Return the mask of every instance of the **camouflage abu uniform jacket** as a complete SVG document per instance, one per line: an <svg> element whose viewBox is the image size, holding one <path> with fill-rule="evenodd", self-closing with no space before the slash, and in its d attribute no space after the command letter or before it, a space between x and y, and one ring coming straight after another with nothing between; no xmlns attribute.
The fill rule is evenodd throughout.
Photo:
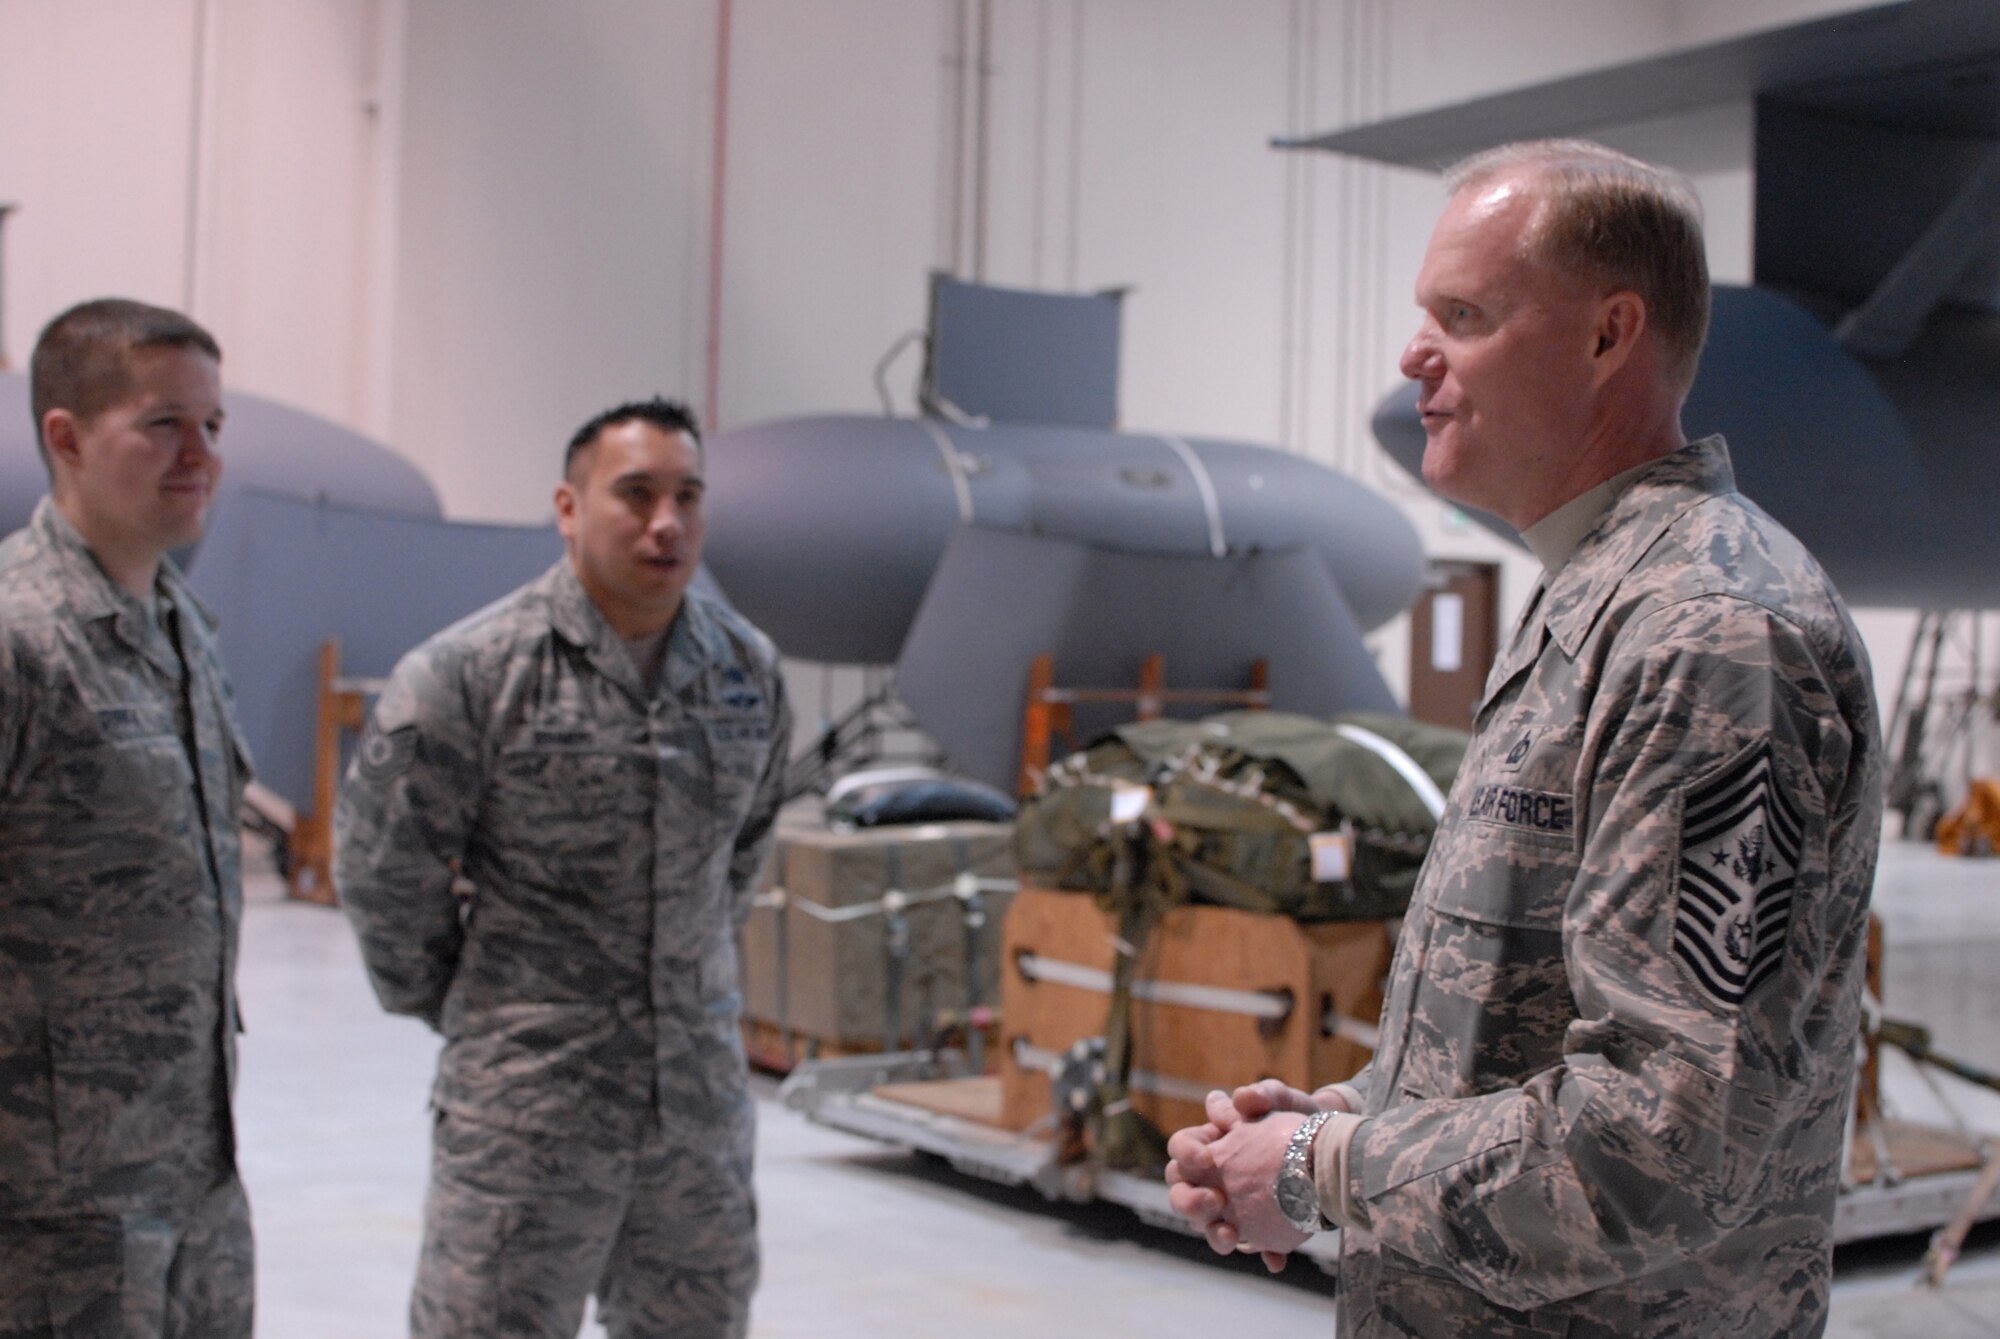
<svg viewBox="0 0 2000 1339"><path fill-rule="evenodd" d="M648 697L630 656L563 560L542 577L431 639L402 659L377 703L336 807L335 881L383 1006L430 1020L447 1038L433 1095L436 1105L503 1128L629 1140L655 1110L670 1134L748 1128L750 1110L738 1023L735 935L774 829L790 722L776 654L768 640L728 608L690 591L671 630L657 689ZM463 910L452 886L454 862L475 889Z"/></svg>
<svg viewBox="0 0 2000 1339"><path fill-rule="evenodd" d="M234 1164L229 1095L234 1077L236 1017L233 983L242 907L238 813L249 769L209 616L171 563L163 563L155 591L175 612L181 648L137 600L110 582L68 521L44 498L27 526L0 545L0 1219L110 1214L190 1204Z"/></svg>
<svg viewBox="0 0 2000 1339"><path fill-rule="evenodd" d="M1881 817L1880 751L1868 663L1858 635L1818 566L1793 537L1736 493L1725 446L1710 438L1666 458L1632 484L1554 577L1490 676L1475 733L1399 940L1376 1061L1354 1084L1368 1118L1353 1134L1348 1175L1368 1228L1346 1232L1340 1298L1342 1336L1755 1337L1819 1335L1825 1323L1834 1207L1855 1064L1866 918Z"/></svg>

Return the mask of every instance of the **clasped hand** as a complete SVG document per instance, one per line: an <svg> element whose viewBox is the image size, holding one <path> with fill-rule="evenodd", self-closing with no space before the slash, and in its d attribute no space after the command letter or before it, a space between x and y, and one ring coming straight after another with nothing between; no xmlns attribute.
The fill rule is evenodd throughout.
<svg viewBox="0 0 2000 1339"><path fill-rule="evenodd" d="M1324 1109L1313 1095L1271 1079L1226 1092L1209 1092L1205 1105L1208 1123L1175 1131L1167 1143L1170 1160L1165 1173L1171 1206L1202 1234L1216 1253L1258 1252L1271 1272L1282 1270L1290 1253L1308 1239L1284 1217L1273 1194L1287 1145L1306 1115Z"/></svg>

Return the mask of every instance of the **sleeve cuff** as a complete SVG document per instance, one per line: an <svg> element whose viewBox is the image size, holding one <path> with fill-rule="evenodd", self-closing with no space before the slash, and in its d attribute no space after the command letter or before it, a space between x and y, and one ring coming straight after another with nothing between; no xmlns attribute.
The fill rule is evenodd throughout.
<svg viewBox="0 0 2000 1339"><path fill-rule="evenodd" d="M1323 1110L1359 1112L1362 1105L1361 1097L1357 1089L1342 1081L1322 1086L1312 1094ZM1336 1098L1342 1105L1328 1107L1327 1098Z"/></svg>
<svg viewBox="0 0 2000 1339"><path fill-rule="evenodd" d="M1349 1153L1355 1132L1365 1118L1346 1112L1336 1112L1323 1123L1313 1140L1313 1172L1322 1215L1336 1226L1366 1228L1368 1223L1367 1213L1351 1192L1352 1179L1349 1174Z"/></svg>

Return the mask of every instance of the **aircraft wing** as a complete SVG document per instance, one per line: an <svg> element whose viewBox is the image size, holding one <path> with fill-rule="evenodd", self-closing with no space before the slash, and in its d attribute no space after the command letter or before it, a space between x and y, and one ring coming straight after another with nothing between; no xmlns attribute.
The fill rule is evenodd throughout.
<svg viewBox="0 0 2000 1339"><path fill-rule="evenodd" d="M1605 128L1672 116L1727 102L1767 98L1870 122L1924 130L1992 133L1997 93L1989 74L2000 55L2000 6L1963 0L1899 0L1796 25L1752 34L1438 108L1311 136L1274 139L1278 147L1322 149L1402 166L1436 169L1494 144L1549 137L1594 135Z"/></svg>

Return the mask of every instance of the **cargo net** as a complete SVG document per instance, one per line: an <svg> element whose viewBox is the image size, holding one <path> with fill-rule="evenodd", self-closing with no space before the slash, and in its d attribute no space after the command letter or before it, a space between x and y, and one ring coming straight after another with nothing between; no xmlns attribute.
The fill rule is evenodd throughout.
<svg viewBox="0 0 2000 1339"><path fill-rule="evenodd" d="M1381 919L1400 915L1408 903L1448 790L1470 742L1467 733L1381 713L1354 713L1326 720L1272 711L1231 711L1196 721L1156 720L1121 727L1048 768L1016 821L1016 854L1026 881L1091 893L1115 916L1144 903L1150 918L1191 899L1315 921Z"/></svg>
<svg viewBox="0 0 2000 1339"><path fill-rule="evenodd" d="M1016 855L1024 882L1088 892L1114 920L1116 955L1104 1034L1065 1055L1051 1076L1061 1156L1071 1161L1092 1152L1106 1167L1149 1170L1165 1163L1165 1137L1131 1106L1135 969L1151 932L1171 908L1195 900L1309 921L1389 919L1405 910L1470 735L1385 714L1355 713L1328 720L1261 710L1224 712L1198 721L1155 720L1123 726L1048 769L1016 818Z"/></svg>

